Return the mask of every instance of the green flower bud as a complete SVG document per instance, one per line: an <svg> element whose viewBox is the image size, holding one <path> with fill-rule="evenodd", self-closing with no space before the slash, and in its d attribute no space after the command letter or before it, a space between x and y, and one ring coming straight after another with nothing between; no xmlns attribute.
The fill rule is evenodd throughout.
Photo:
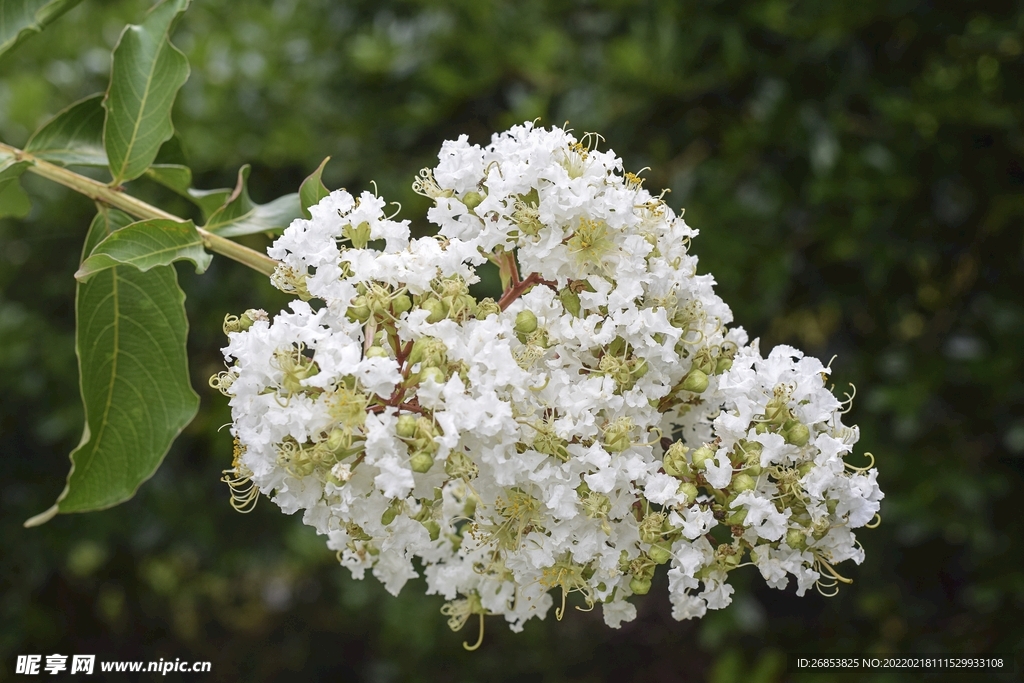
<svg viewBox="0 0 1024 683"><path fill-rule="evenodd" d="M755 479L749 475L744 473L739 473L733 477L731 485L732 490L737 493L754 489L756 485Z"/></svg>
<svg viewBox="0 0 1024 683"><path fill-rule="evenodd" d="M611 453L615 453L624 451L631 447L633 442L631 436L632 430L634 425L630 419L622 419L620 418L605 428L604 435L604 446L607 451Z"/></svg>
<svg viewBox="0 0 1024 683"><path fill-rule="evenodd" d="M826 507L830 515L831 514L835 514L836 509L839 501L836 499L826 499Z"/></svg>
<svg viewBox="0 0 1024 683"><path fill-rule="evenodd" d="M326 448L332 452L337 453L345 448L349 441L347 432L339 428L333 428L330 432L326 441Z"/></svg>
<svg viewBox="0 0 1024 683"><path fill-rule="evenodd" d="M632 592L637 595L646 595L650 590L652 582L649 578L633 577L630 582L629 586Z"/></svg>
<svg viewBox="0 0 1024 683"><path fill-rule="evenodd" d="M360 295L354 298L350 306L346 312L346 317L354 322L358 322L362 323L368 320L371 312L365 296Z"/></svg>
<svg viewBox="0 0 1024 683"><path fill-rule="evenodd" d="M420 451L413 455L410 460L410 466L413 471L419 473L425 473L430 470L434 463L434 459L429 453Z"/></svg>
<svg viewBox="0 0 1024 683"><path fill-rule="evenodd" d="M655 562L658 564L664 564L670 560L672 556L671 551L671 545L667 542L663 542L659 543L653 544L648 552L648 556Z"/></svg>
<svg viewBox="0 0 1024 683"><path fill-rule="evenodd" d="M514 328L517 333L524 334L529 334L535 331L538 326L537 316L531 311L527 310L523 310L518 313L515 320Z"/></svg>
<svg viewBox="0 0 1024 683"><path fill-rule="evenodd" d="M433 337L421 337L414 343L408 358L409 365L414 365L418 363L430 367L439 367L446 364L447 358L446 353L447 349L443 342Z"/></svg>
<svg viewBox="0 0 1024 683"><path fill-rule="evenodd" d="M691 456L692 465L695 469L702 470L706 468L708 460L713 460L715 456L715 452L706 445L704 445L693 452Z"/></svg>
<svg viewBox="0 0 1024 683"><path fill-rule="evenodd" d="M430 298L420 303L420 307L430 313L425 320L429 323L436 323L446 318L448 311L448 307L438 299Z"/></svg>
<svg viewBox="0 0 1024 683"><path fill-rule="evenodd" d="M699 493L695 484L686 482L680 484L677 490L677 495L683 495L687 498L685 504L688 506L694 503Z"/></svg>
<svg viewBox="0 0 1024 683"><path fill-rule="evenodd" d="M681 441L677 441L670 446L663 458L663 467L666 473L674 477L688 477L693 475L691 471L686 457L690 449L684 446Z"/></svg>
<svg viewBox="0 0 1024 683"><path fill-rule="evenodd" d="M649 370L649 366L646 360L642 359L633 359L633 366L630 372L632 376L636 379L642 378Z"/></svg>
<svg viewBox="0 0 1024 683"><path fill-rule="evenodd" d="M416 431L417 419L415 415L408 413L404 413L398 417L396 432L399 437L407 439L413 437Z"/></svg>
<svg viewBox="0 0 1024 683"><path fill-rule="evenodd" d="M764 422L758 422L755 426L755 434L763 434L769 431L770 427L768 423Z"/></svg>
<svg viewBox="0 0 1024 683"><path fill-rule="evenodd" d="M709 383L707 375L701 370L694 368L686 376L682 384L682 389L696 393L703 393L707 388Z"/></svg>
<svg viewBox="0 0 1024 683"><path fill-rule="evenodd" d="M462 202L468 209L473 210L484 200L485 196L479 192L475 191L470 191L465 193L461 199Z"/></svg>
<svg viewBox="0 0 1024 683"><path fill-rule="evenodd" d="M375 345L368 348L365 353L365 358L388 358L389 356L388 352L384 348L380 346Z"/></svg>
<svg viewBox="0 0 1024 683"><path fill-rule="evenodd" d="M399 316L403 313L410 310L412 307L412 302L410 298L407 294L399 294L392 299L392 310L395 316Z"/></svg>
<svg viewBox="0 0 1024 683"><path fill-rule="evenodd" d="M786 534L786 542L793 550L804 551L807 547L807 543L806 534L800 530L790 528Z"/></svg>
<svg viewBox="0 0 1024 683"><path fill-rule="evenodd" d="M568 287L560 291L559 297L564 309L574 317L580 317L581 309L581 303L579 295Z"/></svg>
<svg viewBox="0 0 1024 683"><path fill-rule="evenodd" d="M805 425L801 423L797 423L784 433L785 440L789 443L796 446L801 447L807 444L809 440L810 434L809 428Z"/></svg>
<svg viewBox="0 0 1024 683"><path fill-rule="evenodd" d="M446 379L445 373L436 367L423 367L418 374L418 379L420 383L424 383L428 381L432 381L441 384L445 383Z"/></svg>
<svg viewBox="0 0 1024 683"><path fill-rule="evenodd" d="M727 371L732 367L733 363L733 359L726 357L722 357L717 360L715 370L715 374L721 374Z"/></svg>
<svg viewBox="0 0 1024 683"><path fill-rule="evenodd" d="M814 469L815 465L813 462L809 461L800 464L796 468L801 477L805 476Z"/></svg>

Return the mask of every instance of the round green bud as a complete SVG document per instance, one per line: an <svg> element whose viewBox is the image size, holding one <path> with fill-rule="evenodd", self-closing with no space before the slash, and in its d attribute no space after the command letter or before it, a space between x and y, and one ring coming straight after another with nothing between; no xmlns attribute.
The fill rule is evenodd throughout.
<svg viewBox="0 0 1024 683"><path fill-rule="evenodd" d="M395 315L398 316L412 308L412 302L410 298L407 294L401 294L396 296L392 300L392 310Z"/></svg>
<svg viewBox="0 0 1024 683"><path fill-rule="evenodd" d="M786 543L794 550L802 551L806 549L807 543L806 534L802 531L790 528L786 534Z"/></svg>
<svg viewBox="0 0 1024 683"><path fill-rule="evenodd" d="M524 334L529 334L535 331L538 326L537 316L531 311L527 310L523 310L518 313L515 320L514 328L517 333Z"/></svg>
<svg viewBox="0 0 1024 683"><path fill-rule="evenodd" d="M357 296L352 301L351 305L346 312L346 317L355 322L365 322L369 319L370 313L370 309L365 296Z"/></svg>
<svg viewBox="0 0 1024 683"><path fill-rule="evenodd" d="M641 378L646 375L649 370L649 366L645 359L635 359L635 362L630 372L633 377L637 379Z"/></svg>
<svg viewBox="0 0 1024 683"><path fill-rule="evenodd" d="M789 443L796 446L801 447L807 444L809 440L810 434L809 428L805 425L801 423L797 423L784 433L785 440Z"/></svg>
<svg viewBox="0 0 1024 683"><path fill-rule="evenodd" d="M814 469L815 465L813 462L808 461L800 464L796 468L801 477L805 476Z"/></svg>
<svg viewBox="0 0 1024 683"><path fill-rule="evenodd" d="M365 353L365 358L388 358L389 356L388 352L384 348L380 346L375 345L368 348Z"/></svg>
<svg viewBox="0 0 1024 683"><path fill-rule="evenodd" d="M755 427L755 434L763 434L769 431L769 424L765 422L758 422Z"/></svg>
<svg viewBox="0 0 1024 683"><path fill-rule="evenodd" d="M629 586L632 592L637 595L646 595L650 590L652 582L649 578L633 577L630 582Z"/></svg>
<svg viewBox="0 0 1024 683"><path fill-rule="evenodd" d="M339 428L333 428L330 432L326 441L326 447L332 452L336 453L344 448L348 439L345 431Z"/></svg>
<svg viewBox="0 0 1024 683"><path fill-rule="evenodd" d="M715 374L721 374L727 371L732 367L733 363L733 359L726 357L722 357L717 360L715 370Z"/></svg>
<svg viewBox="0 0 1024 683"><path fill-rule="evenodd" d="M715 452L706 445L704 445L694 451L691 456L691 460L693 467L699 470L704 470L707 466L707 460L714 460Z"/></svg>
<svg viewBox="0 0 1024 683"><path fill-rule="evenodd" d="M430 313L425 320L429 323L436 323L446 318L448 310L446 305L438 299L431 298L421 302L420 307Z"/></svg>
<svg viewBox="0 0 1024 683"><path fill-rule="evenodd" d="M677 490L677 495L684 495L686 498L686 505L692 505L695 501L699 493L697 487L693 483L685 482L680 484Z"/></svg>
<svg viewBox="0 0 1024 683"><path fill-rule="evenodd" d="M428 453L420 451L414 454L410 460L410 466L413 471L419 473L425 473L430 470L434 463L433 457Z"/></svg>
<svg viewBox="0 0 1024 683"><path fill-rule="evenodd" d="M484 200L485 196L479 192L475 191L470 191L465 193L461 199L462 202L468 209L473 210Z"/></svg>
<svg viewBox="0 0 1024 683"><path fill-rule="evenodd" d="M416 416L410 413L404 413L398 417L396 432L399 437L408 439L413 437L416 431L417 421Z"/></svg>
<svg viewBox="0 0 1024 683"><path fill-rule="evenodd" d="M445 373L436 367L425 367L420 370L418 377L420 383L432 381L442 385L446 380Z"/></svg>
<svg viewBox="0 0 1024 683"><path fill-rule="evenodd" d="M709 383L707 375L701 370L694 368L688 374L684 380L682 386L684 390L696 393L703 393L707 388Z"/></svg>
<svg viewBox="0 0 1024 683"><path fill-rule="evenodd" d="M668 562L672 557L670 544L666 543L657 543L652 545L648 552L648 556L659 565Z"/></svg>
<svg viewBox="0 0 1024 683"><path fill-rule="evenodd" d="M755 479L749 475L744 473L739 473L733 477L731 485L733 491L737 493L754 489L756 485Z"/></svg>

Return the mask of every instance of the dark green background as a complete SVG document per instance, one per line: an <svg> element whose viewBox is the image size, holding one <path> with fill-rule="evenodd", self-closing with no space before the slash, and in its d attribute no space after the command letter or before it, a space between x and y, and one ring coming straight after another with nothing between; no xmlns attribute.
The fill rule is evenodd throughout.
<svg viewBox="0 0 1024 683"><path fill-rule="evenodd" d="M222 316L258 305L276 311L285 301L259 277L220 258L202 278L181 268L191 322L192 374L203 403L199 416L133 501L109 511L61 518L29 531L20 522L50 505L59 492L81 428L73 338L73 273L92 208L87 201L36 178L25 178L36 207L26 221L0 220L0 679L12 678L16 654L95 653L102 659L211 659L214 671L200 680L467 681L786 681L785 653L1019 652L1024 644L1022 544L1024 277L1024 137L1022 133L1024 6L1019 2L812 1L758 0L747 2L474 0L402 2L378 0L197 0L175 33L194 70L176 105L175 119L200 187L225 186L242 163L253 162L252 194L260 202L292 190L328 154L327 186L362 190L376 179L383 196L404 202L403 216L423 226L424 201L408 189L415 171L434 162L440 143L465 131L474 143L527 118L602 134L633 170L648 166L647 187L672 189L666 200L702 232L693 247L738 319L763 346L789 342L832 362L838 392L851 381L859 392L850 420L862 427L861 447L876 454L884 498L882 528L859 533L868 560L845 571L856 580L833 599L768 590L754 568L737 571L735 604L696 623L671 620L663 576L639 606L640 618L618 631L606 629L597 612L533 622L518 636L492 618L483 649L466 654L438 611L443 601L413 583L395 600L373 580L353 582L311 530L264 501L247 517L232 512L218 474L230 461L227 400L205 386L218 367ZM19 145L47 116L106 85L110 51L124 23L141 19L146 1L85 2L0 64L0 140ZM186 216L190 208L140 181L129 189ZM897 672L860 680L893 681L929 677Z"/></svg>

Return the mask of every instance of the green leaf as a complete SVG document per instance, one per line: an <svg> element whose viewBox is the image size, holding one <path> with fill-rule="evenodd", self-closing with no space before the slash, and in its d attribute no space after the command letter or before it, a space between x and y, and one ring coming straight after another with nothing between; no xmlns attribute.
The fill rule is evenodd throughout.
<svg viewBox="0 0 1024 683"><path fill-rule="evenodd" d="M186 57L170 42L169 33L176 19L188 6L190 0L166 0L151 11L141 25L127 25L114 51L110 85L103 105L107 113L104 132L104 141L114 185L139 177L153 163L163 143L172 137L171 109L178 91L188 78L189 68Z"/></svg>
<svg viewBox="0 0 1024 683"><path fill-rule="evenodd" d="M156 266L164 266L179 260L190 260L194 265L198 274L204 272L213 258L203 248L203 242L191 221L183 223L164 219L151 219L134 223L109 235L97 245L81 265L75 276L80 282L86 282L96 274L118 265L129 265L145 272Z"/></svg>
<svg viewBox="0 0 1024 683"><path fill-rule="evenodd" d="M184 165L172 164L154 164L144 171L146 176L185 197L190 198L188 194L192 181L191 169Z"/></svg>
<svg viewBox="0 0 1024 683"><path fill-rule="evenodd" d="M329 191L322 182L321 177L324 167L331 157L327 156L321 163L315 171L303 181L300 187L299 195L302 213L305 218L309 219L311 215L309 211L309 207L317 204L320 200L329 195Z"/></svg>
<svg viewBox="0 0 1024 683"><path fill-rule="evenodd" d="M210 216L223 206L233 191L225 188L210 190L199 190L191 188L192 178L191 170L187 166L175 164L155 164L146 170L146 176L170 189L189 200L199 207L205 220L209 220Z"/></svg>
<svg viewBox="0 0 1024 683"><path fill-rule="evenodd" d="M103 128L105 115L101 103L104 94L97 94L84 99L61 111L34 133L26 145L25 150L40 158L60 165L107 166L108 160L103 144Z"/></svg>
<svg viewBox="0 0 1024 683"><path fill-rule="evenodd" d="M17 161L9 158L0 163L0 218L7 217L15 217L20 218L26 216L31 208L30 200L20 184L20 177L30 164L26 161Z"/></svg>
<svg viewBox="0 0 1024 683"><path fill-rule="evenodd" d="M35 34L40 32L61 15L77 5L81 0L0 0L0 56L9 51Z"/></svg>
<svg viewBox="0 0 1024 683"><path fill-rule="evenodd" d="M257 233L284 230L294 219L302 217L299 195L294 193L283 196L263 205L256 205L248 195L247 183L251 168L248 164L240 168L236 186L224 204L211 215L204 228L209 231L225 237L233 237Z"/></svg>
<svg viewBox="0 0 1024 683"><path fill-rule="evenodd" d="M77 320L76 347L79 360L80 386L85 412L85 426L80 444L71 454L71 467L65 488L51 508L25 522L28 527L44 523L57 514L108 508L132 497L140 485L155 472L175 438L196 414L200 400L190 386L185 345L188 327L184 307L184 294L178 286L174 267L160 266L143 273L133 267L117 266L105 270L77 286L76 313ZM133 222L125 213L101 207L85 241L84 255L93 251L109 234Z"/></svg>

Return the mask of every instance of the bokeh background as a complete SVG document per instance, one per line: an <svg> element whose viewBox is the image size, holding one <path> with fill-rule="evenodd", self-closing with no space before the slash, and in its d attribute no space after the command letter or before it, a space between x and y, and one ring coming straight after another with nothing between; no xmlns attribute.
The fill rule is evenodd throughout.
<svg viewBox="0 0 1024 683"><path fill-rule="evenodd" d="M264 500L250 516L233 513L219 474L230 462L227 401L205 384L218 367L223 314L257 306L277 311L285 300L256 275L219 258L206 276L178 272L189 299L191 373L203 401L199 415L134 500L105 512L61 517L30 531L20 523L49 506L61 489L81 427L73 337L73 274L92 207L82 198L26 174L35 207L25 221L0 220L0 680L12 678L17 653L95 653L101 658L212 660L211 681L733 681L837 680L786 673L785 653L1019 653L1024 643L1024 513L1024 367L1024 135L1024 3L1018 1L840 0L681 1L677 0L196 0L174 34L193 71L176 104L175 119L199 187L229 187L239 164L253 163L252 194L260 202L290 191L328 154L327 186L366 189L372 180L420 227L426 205L408 187L417 169L434 164L441 141L466 132L474 143L525 119L601 133L633 171L648 166L647 187L671 189L666 200L702 232L693 247L741 324L766 347L788 342L832 362L838 393L850 382L859 388L850 421L862 426L861 448L875 453L884 492L882 527L859 534L868 556L862 567L843 567L856 582L831 599L769 590L752 567L738 573L734 606L693 623L670 618L664 578L639 602L640 618L615 632L602 625L598 612L530 622L521 635L492 620L482 650L467 654L438 611L443 601L412 583L394 599L373 580L353 581L311 530ZM20 145L50 114L106 86L110 53L124 24L141 20L147 0L87 1L0 63L0 140ZM129 189L184 216L193 209L141 180ZM860 672L859 680L896 681L928 675Z"/></svg>

